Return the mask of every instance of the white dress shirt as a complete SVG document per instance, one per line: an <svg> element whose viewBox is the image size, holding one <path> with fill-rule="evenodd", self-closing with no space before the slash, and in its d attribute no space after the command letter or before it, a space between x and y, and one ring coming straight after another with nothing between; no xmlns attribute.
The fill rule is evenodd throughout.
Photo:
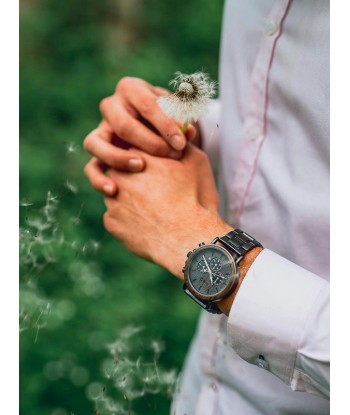
<svg viewBox="0 0 350 415"><path fill-rule="evenodd" d="M329 2L322 0L295 1L287 0L227 0L225 5L220 62L220 99L212 103L210 112L200 121L203 144L218 175L222 215L229 223L251 234L265 247L248 272L237 295L228 318L203 312L198 329L186 361L180 386L170 413L178 415L236 415L277 414L320 415L329 413L329 38Z"/></svg>

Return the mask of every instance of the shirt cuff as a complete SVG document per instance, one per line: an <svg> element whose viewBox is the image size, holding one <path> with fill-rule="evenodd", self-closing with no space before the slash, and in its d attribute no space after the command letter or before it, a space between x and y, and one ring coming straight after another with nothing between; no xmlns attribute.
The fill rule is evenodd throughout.
<svg viewBox="0 0 350 415"><path fill-rule="evenodd" d="M210 100L207 113L202 117L198 121L200 128L202 141L201 146L203 150L208 156L213 169L215 170L218 168L219 158L219 125L220 113L221 105L219 100Z"/></svg>
<svg viewBox="0 0 350 415"><path fill-rule="evenodd" d="M287 384L291 385L296 356L309 316L315 312L318 297L328 282L271 251L265 248L256 258L245 277L236 296L229 315L227 329L229 342L238 355L248 362L263 367L276 375Z"/></svg>

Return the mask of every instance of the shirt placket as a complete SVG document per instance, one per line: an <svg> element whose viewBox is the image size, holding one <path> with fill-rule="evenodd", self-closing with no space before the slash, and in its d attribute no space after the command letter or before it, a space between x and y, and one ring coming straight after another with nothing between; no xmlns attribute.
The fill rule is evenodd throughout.
<svg viewBox="0 0 350 415"><path fill-rule="evenodd" d="M283 20L287 14L291 0L278 0L275 3L268 17L255 63L252 74L248 103L245 113L244 132L241 144L233 182L233 187L229 197L228 211L231 223L234 227L238 225L257 169L258 161L262 146L266 137L267 126L266 125L266 116L268 104L268 93L269 75L273 59L275 48L282 31Z"/></svg>

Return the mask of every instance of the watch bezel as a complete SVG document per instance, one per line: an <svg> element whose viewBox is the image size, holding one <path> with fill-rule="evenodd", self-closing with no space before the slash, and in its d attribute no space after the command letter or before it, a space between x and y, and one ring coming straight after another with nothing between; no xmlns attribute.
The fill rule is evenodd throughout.
<svg viewBox="0 0 350 415"><path fill-rule="evenodd" d="M184 280L187 287L190 292L196 297L202 300L215 302L220 300L224 298L231 293L232 290L238 280L239 270L237 265L231 253L225 248L220 245L215 244L211 243L202 246L194 250L191 254L186 262L184 272ZM229 282L224 290L214 295L207 295L199 293L193 286L189 277L189 272L190 266L195 255L202 251L207 250L205 249L212 248L217 249L221 251L228 257L231 270L231 274Z"/></svg>

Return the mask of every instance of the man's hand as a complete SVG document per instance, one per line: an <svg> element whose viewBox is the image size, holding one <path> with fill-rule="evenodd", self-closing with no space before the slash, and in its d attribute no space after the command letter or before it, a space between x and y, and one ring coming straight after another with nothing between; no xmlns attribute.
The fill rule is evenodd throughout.
<svg viewBox="0 0 350 415"><path fill-rule="evenodd" d="M141 171L145 165L145 159L141 153L136 153L129 147L134 147L152 155L180 159L187 140L192 140L196 135L196 129L190 124L185 137L181 131L181 126L162 112L157 103L158 97L169 93L160 87L154 87L141 79L127 77L120 80L113 95L102 100L100 107L103 118L101 124L84 139L84 147L93 157L85 168L85 173L95 189L109 195L115 194L117 190L117 183L109 179L104 173L110 168L126 171Z"/></svg>
<svg viewBox="0 0 350 415"><path fill-rule="evenodd" d="M211 168L207 156L203 152L192 145L188 144L181 161L156 157L134 150L136 154L143 156L146 162L146 167L144 171L138 174L110 171L110 178L118 182L119 190L118 195L113 198L104 198L107 209L104 218L104 225L108 231L131 251L138 255L162 266L178 277L183 278L181 270L184 264L187 252L203 241L209 242L216 236L226 234L231 228L222 221L218 213L218 197Z"/></svg>

